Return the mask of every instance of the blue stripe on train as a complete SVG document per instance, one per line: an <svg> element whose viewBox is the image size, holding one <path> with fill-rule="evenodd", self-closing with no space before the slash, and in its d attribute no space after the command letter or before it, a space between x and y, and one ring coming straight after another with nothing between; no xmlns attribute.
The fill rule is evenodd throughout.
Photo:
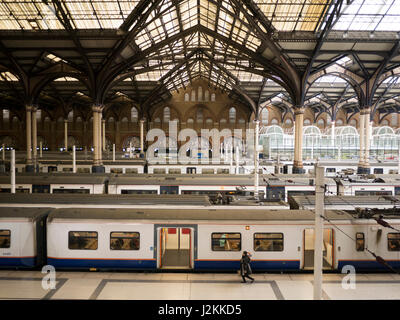
<svg viewBox="0 0 400 320"><path fill-rule="evenodd" d="M283 261L252 261L251 266L252 270L298 270L300 267L300 261L287 261L281 260ZM230 270L235 269L233 270L238 270L240 267L240 261L227 261L201 260L199 261L195 261L195 269L201 269L205 270L209 269Z"/></svg>
<svg viewBox="0 0 400 320"><path fill-rule="evenodd" d="M133 269L156 269L156 260L124 260L112 259L108 260L100 259L58 259L48 258L47 263L48 265L52 265L56 268L110 268Z"/></svg>
<svg viewBox="0 0 400 320"><path fill-rule="evenodd" d="M28 257L16 258L0 257L0 267L34 267L36 264L36 257Z"/></svg>
<svg viewBox="0 0 400 320"><path fill-rule="evenodd" d="M341 270L344 266L349 265L350 265L359 270L389 270L387 267L381 264L374 260L359 261L349 260L340 260L338 263L338 269ZM395 269L400 269L400 261L398 260L396 261L387 261L388 265Z"/></svg>

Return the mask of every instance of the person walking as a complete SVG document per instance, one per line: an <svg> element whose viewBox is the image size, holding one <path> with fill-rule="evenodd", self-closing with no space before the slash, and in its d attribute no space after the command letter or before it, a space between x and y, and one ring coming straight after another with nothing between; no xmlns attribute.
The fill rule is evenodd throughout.
<svg viewBox="0 0 400 320"><path fill-rule="evenodd" d="M250 265L250 260L251 254L246 251L244 251L241 258L240 263L240 273L242 277L243 280L242 283L246 283L246 278L250 279L252 284L254 281L254 277L253 279L250 275L252 272Z"/></svg>

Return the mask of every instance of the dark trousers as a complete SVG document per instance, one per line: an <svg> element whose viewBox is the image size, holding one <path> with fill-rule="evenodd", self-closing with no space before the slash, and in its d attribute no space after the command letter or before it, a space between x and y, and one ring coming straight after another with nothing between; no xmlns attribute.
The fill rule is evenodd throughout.
<svg viewBox="0 0 400 320"><path fill-rule="evenodd" d="M253 279L247 272L246 274L242 275L243 282L246 282L246 279L244 278L247 278L253 281L254 281L254 277Z"/></svg>

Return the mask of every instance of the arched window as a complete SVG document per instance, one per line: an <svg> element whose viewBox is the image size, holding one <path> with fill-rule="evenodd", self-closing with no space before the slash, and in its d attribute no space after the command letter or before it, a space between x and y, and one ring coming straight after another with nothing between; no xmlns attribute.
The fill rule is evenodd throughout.
<svg viewBox="0 0 400 320"><path fill-rule="evenodd" d="M304 121L304 125L306 125L306 126L311 124L311 121L309 119L305 119Z"/></svg>
<svg viewBox="0 0 400 320"><path fill-rule="evenodd" d="M323 119L319 119L317 123L318 126L324 127L325 123Z"/></svg>
<svg viewBox="0 0 400 320"><path fill-rule="evenodd" d="M196 114L196 122L199 123L203 123L203 110L200 108L198 108Z"/></svg>
<svg viewBox="0 0 400 320"><path fill-rule="evenodd" d="M170 109L169 107L165 107L163 111L163 122L169 122L170 120Z"/></svg>
<svg viewBox="0 0 400 320"><path fill-rule="evenodd" d="M273 120L272 118L271 124L274 125L278 124L278 121L275 117Z"/></svg>
<svg viewBox="0 0 400 320"><path fill-rule="evenodd" d="M354 119L352 119L349 124L354 127L358 126L357 125L357 121Z"/></svg>
<svg viewBox="0 0 400 320"><path fill-rule="evenodd" d="M36 120L40 122L42 117L42 111L41 109L37 109L36 114Z"/></svg>
<svg viewBox="0 0 400 320"><path fill-rule="evenodd" d="M215 93L212 93L211 96L211 101L214 102L215 102L216 98Z"/></svg>
<svg viewBox="0 0 400 320"><path fill-rule="evenodd" d="M383 126L388 126L389 125L389 121L386 119L382 121L381 124Z"/></svg>
<svg viewBox="0 0 400 320"><path fill-rule="evenodd" d="M261 113L262 123L263 125L267 125L268 123L268 119L269 113L267 108L263 108Z"/></svg>
<svg viewBox="0 0 400 320"><path fill-rule="evenodd" d="M198 89L198 101L202 101L203 99L203 91L201 86L199 86Z"/></svg>
<svg viewBox="0 0 400 320"><path fill-rule="evenodd" d="M73 121L74 113L72 109L68 114L67 118L69 122L70 121Z"/></svg>
<svg viewBox="0 0 400 320"><path fill-rule="evenodd" d="M220 120L220 124L226 124L227 122L227 120L223 118Z"/></svg>
<svg viewBox="0 0 400 320"><path fill-rule="evenodd" d="M240 118L238 122L240 124L244 124L245 123L245 119L241 118Z"/></svg>
<svg viewBox="0 0 400 320"><path fill-rule="evenodd" d="M192 90L191 93L191 101L194 102L196 101L196 94L195 90Z"/></svg>
<svg viewBox="0 0 400 320"><path fill-rule="evenodd" d="M207 103L208 102L210 97L209 96L209 91L207 90L205 90L204 95L204 99Z"/></svg>
<svg viewBox="0 0 400 320"><path fill-rule="evenodd" d="M229 122L231 123L235 123L236 121L236 109L233 107L229 109Z"/></svg>
<svg viewBox="0 0 400 320"><path fill-rule="evenodd" d="M156 123L160 123L161 121L159 117L158 117L156 118L155 118L154 122Z"/></svg>
<svg viewBox="0 0 400 320"><path fill-rule="evenodd" d="M19 128L19 120L17 116L14 116L12 119L12 127L14 130Z"/></svg>
<svg viewBox="0 0 400 320"><path fill-rule="evenodd" d="M189 97L189 93L185 93L184 97L184 101L187 102L189 102L190 98Z"/></svg>
<svg viewBox="0 0 400 320"><path fill-rule="evenodd" d="M292 126L293 122L290 118L287 118L285 121L285 125L290 126Z"/></svg>
<svg viewBox="0 0 400 320"><path fill-rule="evenodd" d="M137 122L138 120L138 110L134 107L132 107L131 110L131 122Z"/></svg>
<svg viewBox="0 0 400 320"><path fill-rule="evenodd" d="M211 124L212 125L213 124L213 120L211 118L207 118L206 120L206 124L210 125Z"/></svg>
<svg viewBox="0 0 400 320"><path fill-rule="evenodd" d="M3 121L8 121L10 116L10 111L7 109L3 109Z"/></svg>
<svg viewBox="0 0 400 320"><path fill-rule="evenodd" d="M343 120L339 119L337 120L336 120L335 124L338 126L342 126L343 124Z"/></svg>

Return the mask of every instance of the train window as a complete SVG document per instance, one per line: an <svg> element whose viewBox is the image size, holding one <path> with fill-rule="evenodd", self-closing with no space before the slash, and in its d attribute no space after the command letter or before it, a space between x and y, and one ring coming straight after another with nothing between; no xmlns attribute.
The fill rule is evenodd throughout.
<svg viewBox="0 0 400 320"><path fill-rule="evenodd" d="M111 232L110 235L110 249L113 250L139 250L140 248L140 234L137 232Z"/></svg>
<svg viewBox="0 0 400 320"><path fill-rule="evenodd" d="M169 169L168 173L171 174L181 174L181 169L180 169L173 168Z"/></svg>
<svg viewBox="0 0 400 320"><path fill-rule="evenodd" d="M241 251L241 234L239 233L212 233L212 251Z"/></svg>
<svg viewBox="0 0 400 320"><path fill-rule="evenodd" d="M400 233L388 233L388 251L400 251Z"/></svg>
<svg viewBox="0 0 400 320"><path fill-rule="evenodd" d="M157 194L157 190L130 190L124 189L126 190L121 190L121 194Z"/></svg>
<svg viewBox="0 0 400 320"><path fill-rule="evenodd" d="M126 174L136 174L138 173L138 169L136 168L126 168L125 171Z"/></svg>
<svg viewBox="0 0 400 320"><path fill-rule="evenodd" d="M11 236L11 231L9 230L0 230L0 248L10 248Z"/></svg>
<svg viewBox="0 0 400 320"><path fill-rule="evenodd" d="M121 168L111 168L110 171L110 173L121 174L123 173L123 169Z"/></svg>
<svg viewBox="0 0 400 320"><path fill-rule="evenodd" d="M374 168L374 174L383 174L383 168Z"/></svg>
<svg viewBox="0 0 400 320"><path fill-rule="evenodd" d="M89 231L70 231L69 234L68 248L72 250L97 250L98 246L98 234L97 232Z"/></svg>
<svg viewBox="0 0 400 320"><path fill-rule="evenodd" d="M336 168L326 168L326 172L329 173L336 173Z"/></svg>
<svg viewBox="0 0 400 320"><path fill-rule="evenodd" d="M364 251L365 249L365 238L364 233L356 233L356 251Z"/></svg>
<svg viewBox="0 0 400 320"><path fill-rule="evenodd" d="M284 238L283 233L255 233L254 236L254 251L283 251L284 247Z"/></svg>

